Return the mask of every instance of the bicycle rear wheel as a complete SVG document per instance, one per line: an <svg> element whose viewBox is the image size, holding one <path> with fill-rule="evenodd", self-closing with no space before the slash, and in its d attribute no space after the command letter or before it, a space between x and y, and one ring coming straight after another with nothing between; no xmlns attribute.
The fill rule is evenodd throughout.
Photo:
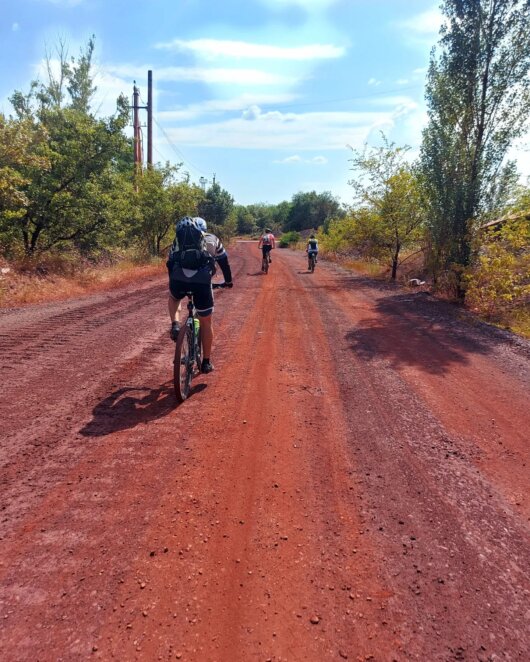
<svg viewBox="0 0 530 662"><path fill-rule="evenodd" d="M195 338L196 342L195 357L197 369L200 374L202 364L202 347L201 332L200 327Z"/></svg>
<svg viewBox="0 0 530 662"><path fill-rule="evenodd" d="M314 272L315 266L315 257L312 255L311 254L309 261L309 270L312 274Z"/></svg>
<svg viewBox="0 0 530 662"><path fill-rule="evenodd" d="M262 270L266 275L268 272L269 266L269 262L267 257L264 257L262 260Z"/></svg>
<svg viewBox="0 0 530 662"><path fill-rule="evenodd" d="M194 340L192 331L187 325L182 328L176 341L174 361L174 388L177 401L182 402L188 397L193 371L194 354L193 349L193 344Z"/></svg>

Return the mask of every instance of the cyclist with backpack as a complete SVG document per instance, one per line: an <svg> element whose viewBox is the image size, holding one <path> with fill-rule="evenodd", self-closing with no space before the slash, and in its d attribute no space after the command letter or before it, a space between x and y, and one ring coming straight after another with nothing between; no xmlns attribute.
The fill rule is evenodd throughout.
<svg viewBox="0 0 530 662"><path fill-rule="evenodd" d="M265 228L265 233L261 236L259 241L258 248L262 250L263 259L268 259L269 263L271 263L271 258L270 253L275 247L275 238L272 232L269 228Z"/></svg>
<svg viewBox="0 0 530 662"><path fill-rule="evenodd" d="M182 298L189 292L193 292L193 302L201 322L201 337L203 349L203 358L200 371L207 374L214 369L210 359L213 340L212 315L214 308L212 285L212 277L216 271L216 263L220 266L227 287L233 287L231 271L227 254L220 239L214 234L206 232L207 228L206 221L201 218L184 217L176 224L176 236L170 250L167 263L170 293L168 303L168 308L171 321L170 336L176 341L180 327L178 315Z"/></svg>
<svg viewBox="0 0 530 662"><path fill-rule="evenodd" d="M308 240L307 244L306 251L308 255L308 260L312 255L317 263L318 251L318 241L313 233L311 234Z"/></svg>

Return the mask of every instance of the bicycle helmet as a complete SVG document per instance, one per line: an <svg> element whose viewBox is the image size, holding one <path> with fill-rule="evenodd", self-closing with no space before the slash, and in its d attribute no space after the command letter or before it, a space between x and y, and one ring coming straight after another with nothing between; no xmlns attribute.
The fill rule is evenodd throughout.
<svg viewBox="0 0 530 662"><path fill-rule="evenodd" d="M179 220L176 225L176 229L177 231L187 227L198 227L194 219L188 216L186 216Z"/></svg>
<svg viewBox="0 0 530 662"><path fill-rule="evenodd" d="M270 228L266 228L265 231L267 233L271 233L272 231Z"/></svg>
<svg viewBox="0 0 530 662"><path fill-rule="evenodd" d="M194 220L197 226L202 232L206 232L207 230L207 224L205 220L200 217L196 217L192 220Z"/></svg>

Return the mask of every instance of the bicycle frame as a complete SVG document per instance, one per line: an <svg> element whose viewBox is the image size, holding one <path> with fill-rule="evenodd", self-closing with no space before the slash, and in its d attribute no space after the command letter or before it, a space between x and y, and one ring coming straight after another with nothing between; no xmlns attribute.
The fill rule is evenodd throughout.
<svg viewBox="0 0 530 662"><path fill-rule="evenodd" d="M190 295L188 295L188 305L187 303L188 315L185 324L191 329L193 336L193 341L191 349L190 358L192 364L196 360L200 350L199 325L194 324L196 319L197 319L196 310Z"/></svg>

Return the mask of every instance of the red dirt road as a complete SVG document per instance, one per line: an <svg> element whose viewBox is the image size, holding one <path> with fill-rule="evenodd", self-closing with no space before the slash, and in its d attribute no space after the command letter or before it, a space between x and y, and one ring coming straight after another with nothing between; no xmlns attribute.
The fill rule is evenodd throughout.
<svg viewBox="0 0 530 662"><path fill-rule="evenodd" d="M529 345L466 319L453 308L420 293L411 293L357 277L323 262L309 275L302 254L276 250L268 276L260 275L257 247L240 242L230 252L237 286L216 295L214 374L196 378L193 396L177 408L170 383L172 351L166 316L165 278L69 302L0 312L1 396L0 656L1 660L154 660L231 661L418 660L528 660L530 648Z"/></svg>

